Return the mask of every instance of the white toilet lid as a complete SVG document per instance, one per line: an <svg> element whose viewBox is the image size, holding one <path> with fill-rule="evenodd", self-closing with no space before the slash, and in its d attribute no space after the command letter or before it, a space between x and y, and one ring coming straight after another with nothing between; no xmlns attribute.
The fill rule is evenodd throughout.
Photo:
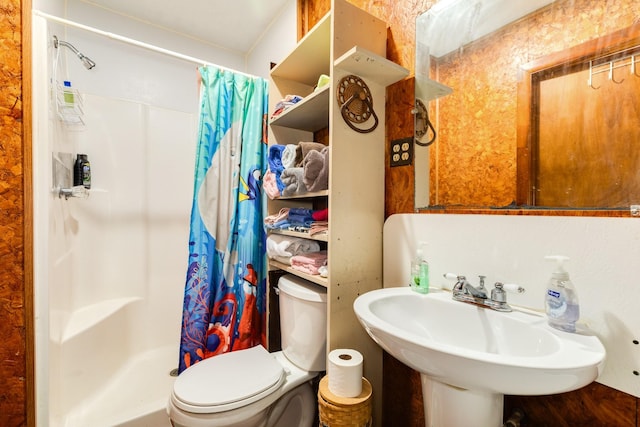
<svg viewBox="0 0 640 427"><path fill-rule="evenodd" d="M281 386L285 378L285 373L281 364L262 346L257 346L252 348L223 354L209 358L199 362L182 372L174 382L173 395L176 406L185 411L196 413L213 413L231 410L250 404L270 394Z"/></svg>

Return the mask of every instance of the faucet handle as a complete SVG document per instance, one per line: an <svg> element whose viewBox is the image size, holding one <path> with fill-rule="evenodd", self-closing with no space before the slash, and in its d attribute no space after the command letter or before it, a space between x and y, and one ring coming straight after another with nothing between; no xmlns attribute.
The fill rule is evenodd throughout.
<svg viewBox="0 0 640 427"><path fill-rule="evenodd" d="M491 294L491 300L492 300L499 303L506 303L506 291L504 290L504 286L501 282L496 282L494 285L494 289L492 289Z"/></svg>
<svg viewBox="0 0 640 427"><path fill-rule="evenodd" d="M462 291L465 283L466 283L466 277L461 275L459 275L452 273L444 273L443 277L450 280L454 280L457 282L453 285L452 289L454 293L460 291Z"/></svg>
<svg viewBox="0 0 640 427"><path fill-rule="evenodd" d="M516 284L503 284L503 287L505 291L520 293L524 293L526 289L521 286Z"/></svg>
<svg viewBox="0 0 640 427"><path fill-rule="evenodd" d="M462 277L464 280L464 276L462 276L452 273L447 273L443 274L444 278L451 280L460 280Z"/></svg>
<svg viewBox="0 0 640 427"><path fill-rule="evenodd" d="M495 282L494 288L491 292L491 300L500 303L506 303L507 298L506 291L521 293L525 292L524 288L516 284L504 284L500 282Z"/></svg>

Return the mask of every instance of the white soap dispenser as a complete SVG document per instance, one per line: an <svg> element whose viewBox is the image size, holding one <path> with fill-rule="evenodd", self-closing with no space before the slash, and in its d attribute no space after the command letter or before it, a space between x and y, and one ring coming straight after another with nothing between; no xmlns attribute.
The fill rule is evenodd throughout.
<svg viewBox="0 0 640 427"><path fill-rule="evenodd" d="M549 260L556 261L556 269L552 274L545 297L545 307L549 325L557 329L568 332L575 332L576 328L575 324L578 320L580 315L578 295L570 279L569 274L563 269L563 263L569 260L569 257L556 255L557 256L546 256L545 259Z"/></svg>

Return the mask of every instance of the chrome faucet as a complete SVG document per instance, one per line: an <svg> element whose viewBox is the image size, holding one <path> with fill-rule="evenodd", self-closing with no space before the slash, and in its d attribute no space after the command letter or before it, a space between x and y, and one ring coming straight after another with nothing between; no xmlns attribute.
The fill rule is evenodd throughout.
<svg viewBox="0 0 640 427"><path fill-rule="evenodd" d="M522 294L526 289L518 285L506 285L500 282L496 282L491 292L490 297L487 296L486 290L484 283L486 276L479 276L479 286L475 287L467 280L465 276L457 275L450 273L445 273L444 277L452 280L456 280L452 290L452 295L454 300L473 304L493 309L497 311L508 312L513 310L507 303L506 288Z"/></svg>

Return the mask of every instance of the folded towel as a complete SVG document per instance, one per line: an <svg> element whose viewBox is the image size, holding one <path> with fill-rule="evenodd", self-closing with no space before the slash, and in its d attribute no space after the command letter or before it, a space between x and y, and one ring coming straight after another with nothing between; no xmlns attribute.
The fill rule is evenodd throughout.
<svg viewBox="0 0 640 427"><path fill-rule="evenodd" d="M291 265L291 260L290 262L291 257L274 256L272 259L279 262L289 266Z"/></svg>
<svg viewBox="0 0 640 427"><path fill-rule="evenodd" d="M268 257L273 259L276 257L290 257L303 254L307 254L320 251L319 243L315 241L301 238L276 234L270 234L267 238L267 247L266 249Z"/></svg>
<svg viewBox="0 0 640 427"><path fill-rule="evenodd" d="M299 142L297 146L296 152L295 165L297 167L303 167L303 160L306 155L311 151L320 151L326 147L325 145L320 143L314 142Z"/></svg>
<svg viewBox="0 0 640 427"><path fill-rule="evenodd" d="M280 191L278 187L277 180L275 174L268 169L263 179L263 188L265 192L269 198L274 199L280 196Z"/></svg>
<svg viewBox="0 0 640 427"><path fill-rule="evenodd" d="M295 167L295 161L296 157L297 145L293 144L287 144L284 149L282 153L281 158L282 164L285 169L288 168Z"/></svg>
<svg viewBox="0 0 640 427"><path fill-rule="evenodd" d="M305 185L310 192L314 192L328 189L329 169L329 147L325 147L320 151L311 151L303 158L303 178Z"/></svg>
<svg viewBox="0 0 640 427"><path fill-rule="evenodd" d="M277 214L269 215L264 218L264 223L267 224L273 224L283 220L287 218L290 208L286 207L280 209L280 210Z"/></svg>
<svg viewBox="0 0 640 427"><path fill-rule="evenodd" d="M283 170L280 178L282 182L284 187L281 191L282 195L287 197L306 193L307 189L304 183L303 178L303 168L289 168Z"/></svg>
<svg viewBox="0 0 640 427"><path fill-rule="evenodd" d="M291 222L305 223L309 222L309 223L313 221L313 210L305 208L290 208L287 217Z"/></svg>
<svg viewBox="0 0 640 427"><path fill-rule="evenodd" d="M319 274L319 268L327 264L327 251L317 251L319 252L308 253L301 255L295 255L291 257L291 267L299 271L306 272L304 273L315 275Z"/></svg>
<svg viewBox="0 0 640 427"><path fill-rule="evenodd" d="M326 221L316 221L311 224L311 225L308 232L310 236L313 236L317 234L323 233L327 233L328 231L328 222Z"/></svg>
<svg viewBox="0 0 640 427"><path fill-rule="evenodd" d="M327 208L320 210L316 210L312 212L312 219L316 221L328 221L328 208Z"/></svg>
<svg viewBox="0 0 640 427"><path fill-rule="evenodd" d="M284 219L271 224L265 224L266 228L271 229L289 229L290 225L291 225L288 220L289 219Z"/></svg>

